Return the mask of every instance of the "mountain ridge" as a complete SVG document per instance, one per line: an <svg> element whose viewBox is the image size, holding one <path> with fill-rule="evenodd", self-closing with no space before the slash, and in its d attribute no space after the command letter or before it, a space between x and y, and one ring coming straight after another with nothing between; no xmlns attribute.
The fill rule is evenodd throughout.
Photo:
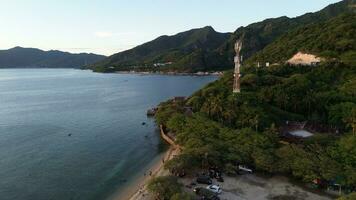
<svg viewBox="0 0 356 200"><path fill-rule="evenodd" d="M92 64L100 60L105 58L105 56L89 53L74 53L65 52L57 50L50 50L46 51L36 48L26 48L18 46L5 50L0 50L0 68L55 68L81 68L88 64Z"/></svg>
<svg viewBox="0 0 356 200"><path fill-rule="evenodd" d="M356 41L353 36L356 35L356 13L346 13L326 21L301 27L285 34L268 45L262 50L253 55L251 58L246 61L246 65L255 64L258 62L263 63L268 62L281 64L290 58L298 52L302 52L315 54L321 57L351 65L356 65L356 60L351 58L356 56L355 47L356 49Z"/></svg>
<svg viewBox="0 0 356 200"><path fill-rule="evenodd" d="M316 12L310 12L296 17L290 18L285 16L274 18L266 19L260 22L256 22L249 25L245 27L239 27L222 47L220 47L220 51L224 53L221 56L225 57L224 61L225 61L224 65L232 67L233 62L234 52L233 47L236 40L242 39L243 45L241 52L244 57L248 58L265 48L269 44L278 38L287 33L294 30L299 28L310 24L322 22L338 16L343 13L355 13L356 0L345 0L332 4L331 4L320 10Z"/></svg>
<svg viewBox="0 0 356 200"><path fill-rule="evenodd" d="M232 68L233 64L234 51L233 47L236 40L243 39L243 47L241 52L244 57L248 58L264 48L269 44L281 36L302 26L327 20L346 12L353 12L356 4L356 0L344 0L330 5L314 13L307 13L303 15L291 18L285 16L266 19L260 22L256 22L244 27L244 26L239 27L232 33L225 33L227 36L223 42L220 37L217 39L219 46L213 36L219 37L221 33L217 35L211 34L210 37L205 37L208 41L203 42L208 43L212 42L217 46L215 49L207 48L204 46L188 51L179 44L175 44L174 49L169 41L178 35L183 36L190 31L201 32L195 36L200 36L204 38L203 30L210 32L215 31L212 27L207 26L200 29L194 29L171 36L161 36L156 39L133 48L113 55L101 62L94 64L90 68L95 70L104 72L128 70L157 71L171 71L186 72L209 71L220 71ZM155 42L158 48L168 45L170 48L158 52L151 51L149 56L146 54L143 56L136 52L145 52L143 48ZM152 67L154 63L167 62L167 60L174 61L172 65L160 67ZM135 62L126 62L132 60ZM196 37L196 41L200 41Z"/></svg>
<svg viewBox="0 0 356 200"><path fill-rule="evenodd" d="M217 32L210 26L204 26L206 27L193 29L170 36L164 35L153 40L128 50L112 55L102 62L97 63L96 66L100 65L107 66L116 66L124 68L128 66L137 65L144 65L148 64L152 65L156 62L173 62L175 66L185 58L193 57L192 62L198 62L193 58L199 55L194 54L204 55L212 51L222 44L230 35L230 33L221 33ZM199 65L199 63L195 63L193 64Z"/></svg>

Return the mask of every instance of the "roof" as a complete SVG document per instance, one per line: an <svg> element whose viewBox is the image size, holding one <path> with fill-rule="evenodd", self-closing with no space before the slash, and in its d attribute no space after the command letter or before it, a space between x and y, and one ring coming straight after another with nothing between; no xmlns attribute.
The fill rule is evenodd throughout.
<svg viewBox="0 0 356 200"><path fill-rule="evenodd" d="M289 131L289 135L290 134L297 137L306 138L313 136L313 133L308 132L310 131L302 130L295 130L293 131Z"/></svg>
<svg viewBox="0 0 356 200"><path fill-rule="evenodd" d="M310 65L315 63L319 63L321 62L321 58L317 57L316 55L303 53L301 52L299 52L296 54L286 62L292 65Z"/></svg>

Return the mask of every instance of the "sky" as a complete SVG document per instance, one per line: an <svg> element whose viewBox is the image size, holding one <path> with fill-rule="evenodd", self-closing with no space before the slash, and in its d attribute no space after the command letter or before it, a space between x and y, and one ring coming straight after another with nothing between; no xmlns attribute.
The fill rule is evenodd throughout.
<svg viewBox="0 0 356 200"><path fill-rule="evenodd" d="M207 0L0 0L0 49L7 49L17 46L39 48L45 50L59 50L75 53L84 52L109 55L134 47L163 35L173 35L180 32L210 25L218 32L234 32L238 27L243 26L269 18L283 16L293 17L301 15L307 12L315 12L339 0Z"/></svg>

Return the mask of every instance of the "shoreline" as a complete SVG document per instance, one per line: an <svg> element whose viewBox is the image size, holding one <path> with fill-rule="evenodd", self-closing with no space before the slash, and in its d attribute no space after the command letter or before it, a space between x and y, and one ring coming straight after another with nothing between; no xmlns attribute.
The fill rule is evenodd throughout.
<svg viewBox="0 0 356 200"><path fill-rule="evenodd" d="M265 199L271 196L280 197L290 197L290 190L292 190L300 196L311 196L307 199L329 200L335 197L333 194L322 192L324 191L313 190L303 185L291 181L290 177L278 175L267 178L258 174L254 174L252 175L244 175L237 177L225 177L225 182L219 184L225 188L225 192L220 196L226 199L231 199L242 200L246 198L251 199L256 199L260 200ZM169 148L154 160L151 165L146 171L145 176L142 176L134 181L127 187L125 187L123 191L117 194L113 194L109 200L150 200L155 199L153 195L149 193L147 186L148 182L153 178L161 176L166 176L170 174L170 171L164 169L164 163L169 160L180 154L182 149L179 145L176 145L174 141L165 134L162 125L160 125L160 135L162 140L169 144ZM194 180L190 177L179 180L186 186ZM244 195L240 194L243 190Z"/></svg>
<svg viewBox="0 0 356 200"><path fill-rule="evenodd" d="M152 172L152 173L151 177L147 172L146 176L141 176L138 180L134 181L131 186L126 188L119 194L114 195L107 199L112 200L139 200L150 199L150 195L147 188L147 183L154 177L167 175L170 173L164 169L164 164L163 164L161 159L159 159L146 171L148 172ZM173 148L175 147L170 146L168 150L163 154L165 154L163 157L165 161L167 161L171 159L179 153L179 149Z"/></svg>
<svg viewBox="0 0 356 200"><path fill-rule="evenodd" d="M169 174L169 171L164 169L164 163L167 161L172 159L179 154L181 150L178 146L170 144L165 138L165 134L163 131L162 127L160 127L160 131L161 139L168 143L169 147L166 152L163 153L163 156L158 156L152 164L146 171L145 175L140 177L127 187L119 194L114 194L107 200L147 200L152 199L150 195L147 188L147 183L153 178L160 176L164 176ZM151 175L149 175L150 173L151 171Z"/></svg>
<svg viewBox="0 0 356 200"><path fill-rule="evenodd" d="M198 72L194 73L176 72L160 72L142 71L115 71L110 73L123 74L128 74L145 75L162 75L179 76L221 76L225 73L223 72Z"/></svg>

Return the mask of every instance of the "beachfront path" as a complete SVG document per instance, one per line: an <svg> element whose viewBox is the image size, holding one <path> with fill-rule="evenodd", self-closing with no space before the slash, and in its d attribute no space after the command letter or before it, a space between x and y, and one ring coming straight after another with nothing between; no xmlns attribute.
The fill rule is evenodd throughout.
<svg viewBox="0 0 356 200"><path fill-rule="evenodd" d="M164 166L162 162L160 162L160 163L154 166L150 171L152 171L152 176L147 176L147 178L140 184L143 185L140 190L139 188L132 196L127 197L128 200L152 200L154 199L152 195L150 195L147 189L146 185L149 180L154 177L165 176L170 174L169 171L164 169ZM176 156L179 155L180 151L181 151L180 148L176 148L172 146L171 146L165 155L164 158L165 161L170 160Z"/></svg>

